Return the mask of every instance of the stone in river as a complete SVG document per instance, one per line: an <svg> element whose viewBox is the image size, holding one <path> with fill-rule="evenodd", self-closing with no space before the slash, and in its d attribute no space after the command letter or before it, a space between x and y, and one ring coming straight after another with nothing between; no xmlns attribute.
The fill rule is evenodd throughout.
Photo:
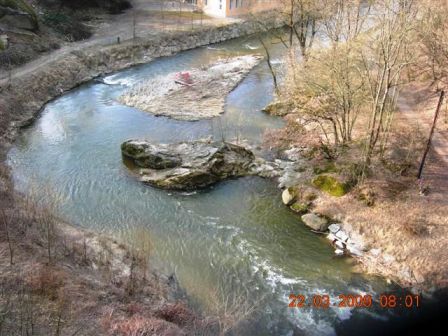
<svg viewBox="0 0 448 336"><path fill-rule="evenodd" d="M122 144L121 148L123 156L131 160L138 166L145 169L140 169L140 179L144 182L163 189L182 190L193 190L206 187L224 179L240 177L253 174L253 164L255 157L251 151L241 146L229 143L205 141L201 140L171 144L156 144L141 140L128 140Z"/></svg>
<svg viewBox="0 0 448 336"><path fill-rule="evenodd" d="M316 231L322 231L320 232L326 231L328 227L328 223L327 219L324 218L313 213L308 213L310 214L306 214L301 217L302 220L307 226Z"/></svg>

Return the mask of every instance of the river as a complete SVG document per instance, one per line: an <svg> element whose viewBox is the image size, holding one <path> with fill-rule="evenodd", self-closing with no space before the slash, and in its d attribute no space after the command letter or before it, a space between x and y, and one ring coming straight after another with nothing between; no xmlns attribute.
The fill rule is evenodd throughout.
<svg viewBox="0 0 448 336"><path fill-rule="evenodd" d="M104 77L104 82L92 81L69 92L46 105L38 119L22 132L8 156L16 189L37 199L53 205L59 216L76 225L117 236L125 236L134 230L144 228L150 232L154 249L151 263L166 272L175 274L193 306L206 312L223 306L226 298L246 301L257 308L250 323L243 323L234 333L240 335L321 335L344 334L367 321L385 321L394 313L383 309L355 309L331 307L327 309L306 308L296 309L288 308L289 294L329 294L333 299L344 293L374 294L393 289L382 280L353 273L351 259L334 258L333 249L323 237L312 233L283 205L275 182L255 177L226 181L207 190L193 193L168 192L139 183L123 164L119 145L129 138L144 138L158 142L173 142L210 136L232 138L237 135L255 145L260 144L265 130L283 126L282 119L265 115L260 109L272 100L273 83L266 61L257 66L227 98L225 113L219 118L194 122L178 121L152 115L119 104L116 99L129 85L153 76L200 66L223 57L262 52L256 40L238 39L211 46L198 48ZM281 44L271 45L271 56L277 69L281 65L283 52Z"/></svg>

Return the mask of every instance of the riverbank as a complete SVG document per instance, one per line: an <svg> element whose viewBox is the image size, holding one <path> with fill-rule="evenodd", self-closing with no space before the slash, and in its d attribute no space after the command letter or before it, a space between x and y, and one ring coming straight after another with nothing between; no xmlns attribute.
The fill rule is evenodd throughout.
<svg viewBox="0 0 448 336"><path fill-rule="evenodd" d="M438 96L424 84L419 91L413 84L404 89L398 101L400 110L397 114L391 136L390 146L381 161L375 161L363 182L352 187L350 181L356 171L357 155L348 156L340 153L338 158L331 160L309 156L309 149L297 147L296 152L305 154L305 158L298 155L296 164L302 170L281 187L296 191L297 199L283 197L293 210L300 213L311 212L325 220L324 232L331 223L337 223L343 232L343 240L335 246L339 253L344 248L352 247L361 252L352 256L361 263L358 267L359 271L379 275L413 291L430 293L436 290L447 288L448 282L448 269L446 245L446 239L448 232L448 205L446 197L446 161L443 154L445 143L444 137L445 125L440 119L423 176L423 184L419 185L416 178L418 168L430 127ZM335 181L333 185L315 183L317 178ZM362 153L357 149L355 144L349 149L362 157ZM421 118L423 110L426 117Z"/></svg>
<svg viewBox="0 0 448 336"><path fill-rule="evenodd" d="M33 121L45 103L73 88L100 75L123 69L134 65L148 62L157 57L171 55L176 52L257 32L261 28L249 22L221 27L207 28L200 31L162 34L158 36L104 47L93 47L71 53L60 58L56 57L35 71L13 78L1 92L1 130L1 174L0 178L1 208L4 212L1 240L3 281L14 299L21 288L32 291L30 298L42 301L38 307L31 307L36 311L54 311L62 313L42 316L42 320L30 320L41 325L44 333L52 333L56 330L71 331L86 328L101 334L100 329L106 334L129 327L129 319L142 327L157 330L160 335L171 333L179 334L197 324L198 318L182 305L177 305L171 286L176 280L153 272L145 278L140 266L138 273L132 249L103 236L72 227L50 216L44 208L38 208L39 215L34 215L33 205L22 195L16 195L13 189L10 173L5 162L7 152L20 129ZM82 304L72 306L70 318L61 314L66 311L64 302L78 302ZM36 291L26 281L37 270L38 275ZM55 317L65 321L65 326L47 322ZM9 246L12 246L13 262L9 263ZM7 315L12 327L20 323ZM13 287L6 284L24 283L23 287ZM41 298L47 294L47 286L50 292L49 301ZM103 261L107 258L118 259L116 266L115 262ZM67 297L56 293L69 291ZM116 268L122 270L117 274L113 273ZM53 238L53 230L58 233Z"/></svg>

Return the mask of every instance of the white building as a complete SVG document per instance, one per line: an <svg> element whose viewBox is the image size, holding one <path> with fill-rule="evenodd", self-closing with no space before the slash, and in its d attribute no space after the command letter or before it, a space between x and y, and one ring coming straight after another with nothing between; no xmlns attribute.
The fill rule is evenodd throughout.
<svg viewBox="0 0 448 336"><path fill-rule="evenodd" d="M226 17L231 17L250 13L263 11L275 8L280 2L280 0L192 0L193 3L197 4L198 7L203 9L204 13L210 16L223 18Z"/></svg>

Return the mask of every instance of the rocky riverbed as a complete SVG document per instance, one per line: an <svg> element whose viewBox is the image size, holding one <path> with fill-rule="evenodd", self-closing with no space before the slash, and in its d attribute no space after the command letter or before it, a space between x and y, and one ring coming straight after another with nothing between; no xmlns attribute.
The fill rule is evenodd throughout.
<svg viewBox="0 0 448 336"><path fill-rule="evenodd" d="M217 116L224 112L224 105L227 94L235 88L250 71L254 67L261 61L262 57L258 55L246 55L222 60L213 64L205 65L199 69L194 69L179 73L171 73L163 76L159 76L137 84L120 96L119 101L126 105L137 108L156 115L165 116L180 120L188 120L193 121Z"/></svg>

